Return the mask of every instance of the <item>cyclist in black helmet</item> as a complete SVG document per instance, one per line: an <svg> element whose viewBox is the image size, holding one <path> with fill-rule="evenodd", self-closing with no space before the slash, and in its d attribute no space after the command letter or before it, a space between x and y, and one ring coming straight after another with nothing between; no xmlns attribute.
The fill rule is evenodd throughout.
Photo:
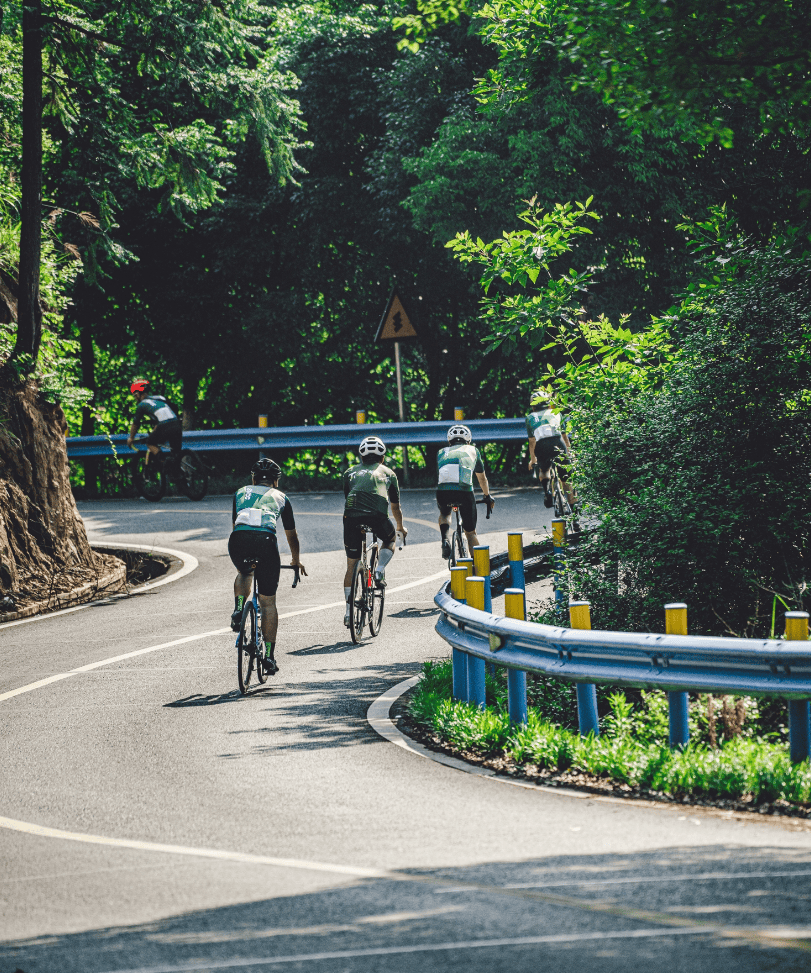
<svg viewBox="0 0 811 973"><path fill-rule="evenodd" d="M302 575L308 575L300 559L300 548L293 511L288 497L277 488L281 468L270 458L261 458L252 467L252 485L240 488L234 495L232 516L233 530L229 538L228 552L238 572L234 585L235 608L231 618L231 629L238 632L244 603L251 595L255 567L263 637L267 648L266 671L273 676L278 670L274 652L278 625L276 595L280 574L280 558L277 539L277 520L281 520L292 555L291 564L298 567Z"/></svg>
<svg viewBox="0 0 811 973"><path fill-rule="evenodd" d="M385 587L385 567L394 555L396 530L406 537L407 529L403 523L398 479L394 471L382 464L387 448L377 436L368 436L359 444L361 463L351 467L343 475L343 485L345 498L344 523L344 540L347 563L344 584L346 606L344 624L350 626L350 608L349 603L354 565L360 557L363 539L362 524L370 527L382 543L375 573L375 582L380 587ZM397 529L388 516L389 502Z"/></svg>

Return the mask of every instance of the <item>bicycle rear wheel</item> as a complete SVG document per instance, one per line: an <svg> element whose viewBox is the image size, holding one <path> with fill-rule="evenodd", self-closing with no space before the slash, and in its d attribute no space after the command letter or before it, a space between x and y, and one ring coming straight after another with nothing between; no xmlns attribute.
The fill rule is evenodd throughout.
<svg viewBox="0 0 811 973"><path fill-rule="evenodd" d="M556 517L561 518L565 518L571 516L572 511L564 492L558 475L553 475L553 504Z"/></svg>
<svg viewBox="0 0 811 973"><path fill-rule="evenodd" d="M457 527L453 532L452 537L452 543L451 566L457 566L459 559L467 557L464 538L461 527Z"/></svg>
<svg viewBox="0 0 811 973"><path fill-rule="evenodd" d="M198 455L190 450L183 450L180 456L178 484L182 492L190 499L194 501L200 501L205 497L208 485L208 474L205 465Z"/></svg>
<svg viewBox="0 0 811 973"><path fill-rule="evenodd" d="M369 609L369 631L372 636L376 636L380 631L383 619L385 598L385 589L379 587L372 581L371 587L368 591ZM369 567L369 574L374 579L374 572L377 565L378 549L376 545L372 549Z"/></svg>
<svg viewBox="0 0 811 973"><path fill-rule="evenodd" d="M352 577L350 597L350 635L355 645L361 641L366 622L367 606L366 598L367 576L367 569L362 560L358 560L355 565Z"/></svg>
<svg viewBox="0 0 811 973"><path fill-rule="evenodd" d="M255 660L257 678L260 684L265 684L268 678L268 674L265 670L264 662L267 657L267 647L263 637L261 637L261 611L257 619L257 638L256 642L257 646Z"/></svg>
<svg viewBox="0 0 811 973"><path fill-rule="evenodd" d="M135 459L133 479L140 495L150 502L159 502L163 497L166 490L166 479L159 457L153 456L148 464L139 457Z"/></svg>
<svg viewBox="0 0 811 973"><path fill-rule="evenodd" d="M253 601L249 599L244 604L237 644L237 659L239 688L243 695L247 692L255 662L256 654L256 619Z"/></svg>

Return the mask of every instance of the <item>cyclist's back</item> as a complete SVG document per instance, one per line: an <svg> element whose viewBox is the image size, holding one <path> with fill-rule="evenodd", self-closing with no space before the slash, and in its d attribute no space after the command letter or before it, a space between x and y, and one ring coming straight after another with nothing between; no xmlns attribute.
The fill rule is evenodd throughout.
<svg viewBox="0 0 811 973"><path fill-rule="evenodd" d="M178 455L182 448L182 424L176 411L164 396L151 392L149 380L142 380L132 384L131 392L136 398L137 404L127 444L131 446L142 420L153 425L146 441L151 453L155 454L159 452L161 443L167 443L172 453Z"/></svg>
<svg viewBox="0 0 811 973"><path fill-rule="evenodd" d="M472 435L469 427L459 424L451 427L447 434L448 445L440 450L437 457L438 477L436 500L439 511L438 521L441 533L442 557L448 559L452 553L448 537L451 510L455 506L459 511L471 549L479 544L476 532L477 512L474 491L474 479L478 481L489 507L494 503L489 494L489 487L482 458L479 450L472 442Z"/></svg>

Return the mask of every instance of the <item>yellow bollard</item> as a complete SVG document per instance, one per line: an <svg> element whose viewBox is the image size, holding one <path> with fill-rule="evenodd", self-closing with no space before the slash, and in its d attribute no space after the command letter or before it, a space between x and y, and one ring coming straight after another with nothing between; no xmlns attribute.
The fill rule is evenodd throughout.
<svg viewBox="0 0 811 973"><path fill-rule="evenodd" d="M451 568L451 593L453 598L458 601L466 601L466 590L465 585L468 574L467 566L459 565Z"/></svg>
<svg viewBox="0 0 811 973"><path fill-rule="evenodd" d="M489 577L490 572L489 553L489 547L485 546L478 546L473 549L473 557L474 575L483 578Z"/></svg>
<svg viewBox="0 0 811 973"><path fill-rule="evenodd" d="M684 603L671 603L665 605L665 622L666 634L686 636L688 634L687 621L687 605Z"/></svg>
<svg viewBox="0 0 811 973"><path fill-rule="evenodd" d="M581 736L585 737L592 733L596 738L599 734L599 720L597 708L596 688L594 684L577 683L576 690L577 696L579 731ZM590 604L585 601L569 603L570 624L572 629L591 630Z"/></svg>
<svg viewBox="0 0 811 973"><path fill-rule="evenodd" d="M590 603L586 601L580 601L578 602L570 602L569 606L570 620L570 625L572 629L589 630L592 628L590 614Z"/></svg>
<svg viewBox="0 0 811 973"><path fill-rule="evenodd" d="M356 424L366 424L367 420L367 414L365 410L357 410L356 413Z"/></svg>
<svg viewBox="0 0 811 973"><path fill-rule="evenodd" d="M465 581L465 597L466 603L469 607L483 611L485 610L485 579L481 577L468 576Z"/></svg>
<svg viewBox="0 0 811 973"><path fill-rule="evenodd" d="M467 572L467 576L473 576L474 574L473 559L469 557L467 558L459 558L457 561L457 566L466 568Z"/></svg>
<svg viewBox="0 0 811 973"><path fill-rule="evenodd" d="M688 693L684 691L668 691L669 711L669 742L672 750L686 746L689 741L689 700ZM687 636L688 632L687 619L687 605L683 603L671 603L665 605L665 622L666 634L670 635Z"/></svg>
<svg viewBox="0 0 811 973"><path fill-rule="evenodd" d="M268 420L269 418L267 414L260 414L258 417L258 428L268 428Z"/></svg>
<svg viewBox="0 0 811 973"><path fill-rule="evenodd" d="M485 692L485 663L483 659L468 655L467 664L467 675L468 701L484 709L486 699ZM485 610L485 578L471 576L466 579L465 586L466 603L469 607L483 611Z"/></svg>
<svg viewBox="0 0 811 973"><path fill-rule="evenodd" d="M566 521L563 519L554 519L552 522L552 533L553 545L557 547L565 545L566 541Z"/></svg>
<svg viewBox="0 0 811 973"><path fill-rule="evenodd" d="M457 405L454 409L454 422L462 422L464 419L464 409Z"/></svg>
<svg viewBox="0 0 811 973"><path fill-rule="evenodd" d="M811 755L811 711L808 700L789 699L788 703L790 758L792 763L800 763L808 760ZM808 613L800 611L785 612L786 628L785 636L787 641L804 641L808 639Z"/></svg>
<svg viewBox="0 0 811 973"><path fill-rule="evenodd" d="M514 724L527 724L527 689L526 672L514 669L508 669L507 677L508 687L508 710L510 722ZM515 588L505 590L505 617L521 620L525 620L525 596L523 590Z"/></svg>
<svg viewBox="0 0 811 973"><path fill-rule="evenodd" d="M516 619L525 620L525 605L524 592L517 589L507 589L505 592L505 613L506 617Z"/></svg>

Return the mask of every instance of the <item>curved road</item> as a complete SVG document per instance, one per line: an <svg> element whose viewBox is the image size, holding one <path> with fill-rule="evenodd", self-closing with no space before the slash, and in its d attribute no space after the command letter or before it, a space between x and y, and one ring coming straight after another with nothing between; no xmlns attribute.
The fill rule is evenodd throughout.
<svg viewBox="0 0 811 973"><path fill-rule="evenodd" d="M230 500L86 503L80 506L93 541L150 544L192 553L199 568L179 581L127 598L0 630L0 973L80 973L287 969L313 971L641 971L664 965L671 971L803 970L811 969L811 831L803 824L630 804L520 787L467 774L418 757L379 738L366 722L372 700L446 650L433 631L433 602L442 572L432 493L412 490L403 496L410 541L388 569L387 617L380 637L353 648L342 625L340 495L293 496L308 577L296 590L280 587L280 674L245 699L236 690L233 637L227 629L233 571L224 546L230 527ZM504 530L538 527L538 499L526 491L500 493L489 539L493 551L505 548Z"/></svg>

